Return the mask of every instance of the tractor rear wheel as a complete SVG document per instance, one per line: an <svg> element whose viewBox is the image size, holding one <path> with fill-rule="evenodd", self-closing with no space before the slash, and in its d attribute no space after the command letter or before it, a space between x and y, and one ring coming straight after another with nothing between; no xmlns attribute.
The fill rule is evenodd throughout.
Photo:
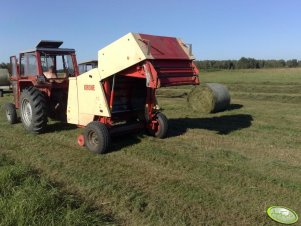
<svg viewBox="0 0 301 226"><path fill-rule="evenodd" d="M10 123L8 124L13 124L17 123L18 119L17 118L17 114L15 105L11 103L7 103L4 108L5 108L6 117L8 122Z"/></svg>
<svg viewBox="0 0 301 226"><path fill-rule="evenodd" d="M168 120L166 116L162 113L157 113L155 118L155 122L152 126L152 127L149 131L151 134L152 135L156 137L161 139L166 138L168 130Z"/></svg>
<svg viewBox="0 0 301 226"><path fill-rule="evenodd" d="M24 89L21 94L20 101L20 109L21 119L24 126L27 131L34 133L39 133L43 132L47 125L47 102L45 97L41 91L34 87L31 87Z"/></svg>
<svg viewBox="0 0 301 226"><path fill-rule="evenodd" d="M91 151L95 153L102 154L106 153L107 152L110 145L110 135L108 130L106 126L102 123L95 121L93 121L88 124L85 129L84 134L84 139L86 147Z"/></svg>

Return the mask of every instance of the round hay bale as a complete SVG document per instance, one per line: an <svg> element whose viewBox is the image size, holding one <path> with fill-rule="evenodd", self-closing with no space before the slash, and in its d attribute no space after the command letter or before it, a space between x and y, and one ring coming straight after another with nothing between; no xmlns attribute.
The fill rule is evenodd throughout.
<svg viewBox="0 0 301 226"><path fill-rule="evenodd" d="M0 86L8 86L10 85L9 74L8 70L6 69L0 69Z"/></svg>
<svg viewBox="0 0 301 226"><path fill-rule="evenodd" d="M188 99L189 106L194 110L203 113L208 113L219 112L225 110L229 107L230 103L230 94L226 86L216 83L206 83L208 84L198 86L193 89L192 90L188 96L187 101Z"/></svg>

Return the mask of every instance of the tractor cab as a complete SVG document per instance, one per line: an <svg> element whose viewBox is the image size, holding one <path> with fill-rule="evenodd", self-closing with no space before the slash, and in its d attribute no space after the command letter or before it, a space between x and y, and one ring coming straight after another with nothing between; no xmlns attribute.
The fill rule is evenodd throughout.
<svg viewBox="0 0 301 226"><path fill-rule="evenodd" d="M79 72L79 74L82 74L88 71L98 67L98 60L91 60L89 61L85 61L78 64Z"/></svg>
<svg viewBox="0 0 301 226"><path fill-rule="evenodd" d="M62 41L47 41L43 40L38 43L38 45L33 49L21 52L19 58L19 62L17 62L17 58L14 56L10 59L12 67L13 77L17 80L24 80L28 79L34 83L44 83L55 82L63 79L67 81L69 77L73 77L78 75L77 64L76 62L75 51L74 49L59 48L63 43Z"/></svg>
<svg viewBox="0 0 301 226"><path fill-rule="evenodd" d="M21 52L19 56L19 61L14 55L10 59L12 76L11 77L11 82L13 87L15 107L20 109L22 102L21 95L23 91L31 89L33 87L45 96L47 103L47 113L49 117L65 121L66 115L66 109L68 93L69 78L72 77L78 76L78 68L74 49L62 48L61 49L62 41L52 41L42 40L37 44L35 48Z"/></svg>

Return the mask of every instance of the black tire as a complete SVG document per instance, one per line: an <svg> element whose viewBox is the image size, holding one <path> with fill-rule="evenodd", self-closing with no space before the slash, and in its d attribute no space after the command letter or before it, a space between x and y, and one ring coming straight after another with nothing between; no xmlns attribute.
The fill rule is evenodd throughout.
<svg viewBox="0 0 301 226"><path fill-rule="evenodd" d="M156 115L156 119L159 125L159 128L158 129L154 134L155 137L162 139L166 138L168 130L168 120L166 116L162 113L159 113Z"/></svg>
<svg viewBox="0 0 301 226"><path fill-rule="evenodd" d="M91 151L95 153L101 154L105 154L108 150L110 145L110 135L108 130L106 126L103 124L99 122L93 121L88 124L85 129L84 134L85 146Z"/></svg>
<svg viewBox="0 0 301 226"><path fill-rule="evenodd" d="M5 108L5 112L7 120L10 123L8 124L13 124L17 123L18 120L17 115L16 108L14 104L10 103L6 103L4 107Z"/></svg>
<svg viewBox="0 0 301 226"><path fill-rule="evenodd" d="M0 97L3 97L3 90L0 90Z"/></svg>
<svg viewBox="0 0 301 226"><path fill-rule="evenodd" d="M24 89L21 94L20 101L20 113L22 122L26 130L32 133L40 133L44 131L47 125L47 101L45 97L41 91L34 87L30 87L25 89Z"/></svg>

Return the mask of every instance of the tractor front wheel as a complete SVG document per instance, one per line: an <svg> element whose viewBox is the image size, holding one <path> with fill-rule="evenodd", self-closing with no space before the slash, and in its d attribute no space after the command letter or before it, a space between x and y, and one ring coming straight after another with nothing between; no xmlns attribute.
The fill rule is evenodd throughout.
<svg viewBox="0 0 301 226"><path fill-rule="evenodd" d="M13 124L17 123L18 120L17 115L16 109L15 105L11 103L7 103L6 105L5 103L5 110L7 121L10 123L8 124Z"/></svg>
<svg viewBox="0 0 301 226"><path fill-rule="evenodd" d="M39 133L43 132L47 125L47 102L45 97L41 91L34 87L31 87L24 89L21 94L20 101L20 109L21 119L24 126L27 131L34 133Z"/></svg>
<svg viewBox="0 0 301 226"><path fill-rule="evenodd" d="M162 113L157 113L156 116L153 121L149 130L150 134L154 136L161 139L166 138L168 130L168 120L166 116Z"/></svg>
<svg viewBox="0 0 301 226"><path fill-rule="evenodd" d="M107 152L110 145L110 135L108 130L106 126L102 123L95 121L89 123L86 127L84 132L84 136L85 146L91 151L95 153L102 154L106 153Z"/></svg>

